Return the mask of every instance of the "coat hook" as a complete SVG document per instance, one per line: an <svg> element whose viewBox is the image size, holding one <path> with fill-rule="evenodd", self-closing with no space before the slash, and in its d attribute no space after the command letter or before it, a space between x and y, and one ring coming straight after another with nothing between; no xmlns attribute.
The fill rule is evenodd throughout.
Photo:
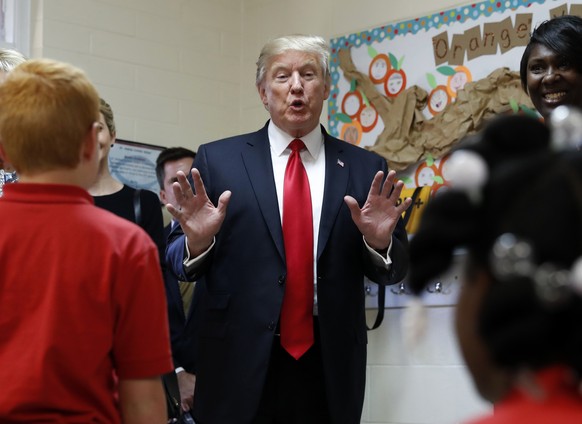
<svg viewBox="0 0 582 424"><path fill-rule="evenodd" d="M404 282L401 282L396 290L393 288L391 288L391 292L394 294L398 295L402 295L409 294L406 289L405 284Z"/></svg>
<svg viewBox="0 0 582 424"><path fill-rule="evenodd" d="M364 288L365 292L365 295L374 297L378 295L378 289L377 285L369 284L365 284Z"/></svg>
<svg viewBox="0 0 582 424"><path fill-rule="evenodd" d="M442 282L438 281L434 283L434 289L432 289L429 287L428 286L426 290L430 293L439 294L443 293L443 287Z"/></svg>

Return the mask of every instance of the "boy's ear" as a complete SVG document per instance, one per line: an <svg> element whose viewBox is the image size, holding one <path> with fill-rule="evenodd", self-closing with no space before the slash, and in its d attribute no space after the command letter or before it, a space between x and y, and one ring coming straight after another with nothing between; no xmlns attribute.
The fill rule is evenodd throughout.
<svg viewBox="0 0 582 424"><path fill-rule="evenodd" d="M0 169L3 169L4 167L4 163L9 163L9 160L5 152L3 145L0 142Z"/></svg>
<svg viewBox="0 0 582 424"><path fill-rule="evenodd" d="M94 121L90 128L85 137L81 150L81 159L84 161L90 161L93 159L93 155L97 155L98 133L99 123Z"/></svg>

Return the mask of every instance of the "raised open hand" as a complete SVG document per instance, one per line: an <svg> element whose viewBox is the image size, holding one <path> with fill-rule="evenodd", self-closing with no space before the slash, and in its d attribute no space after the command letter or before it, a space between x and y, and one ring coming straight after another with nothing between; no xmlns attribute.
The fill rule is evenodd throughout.
<svg viewBox="0 0 582 424"><path fill-rule="evenodd" d="M350 196L345 196L344 200L350 210L352 218L354 222L364 237L369 246L377 250L381 250L385 249L390 245L392 234L401 215L410 205L412 201L409 197L404 201L398 204L399 197L404 185L401 181L395 182L396 172L390 171L383 184L382 183L384 172L378 171L372 182L368 196L364 205L360 208L356 200Z"/></svg>
<svg viewBox="0 0 582 424"><path fill-rule="evenodd" d="M208 198L200 173L196 168L192 168L191 172L194 190L190 184L185 174L179 170L177 174L177 182L173 183L172 189L176 199L176 205L170 204L166 205L167 210L178 222L187 238L190 254L193 258L205 251L211 244L214 237L218 232L224 220L228 203L231 195L230 191L223 192L219 198L217 207Z"/></svg>

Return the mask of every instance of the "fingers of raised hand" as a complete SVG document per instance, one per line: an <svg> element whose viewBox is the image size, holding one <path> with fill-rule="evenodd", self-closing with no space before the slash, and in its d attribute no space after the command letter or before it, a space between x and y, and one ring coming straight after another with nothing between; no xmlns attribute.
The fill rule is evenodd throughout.
<svg viewBox="0 0 582 424"><path fill-rule="evenodd" d="M177 175L176 173L177 180L172 186L174 194L178 203L185 201L194 197L194 193L191 185L186 176L182 171L178 171Z"/></svg>
<svg viewBox="0 0 582 424"><path fill-rule="evenodd" d="M391 186L391 192L390 192L388 197L390 201L394 202L396 204L401 203L399 200L401 194L404 187L404 183L402 181L398 181L392 185Z"/></svg>
<svg viewBox="0 0 582 424"><path fill-rule="evenodd" d="M369 194L368 192L368 197L375 196L381 194L382 186L382 181L384 173L382 171L378 171L375 175L370 187Z"/></svg>
<svg viewBox="0 0 582 424"><path fill-rule="evenodd" d="M395 209L397 213L397 215L401 215L403 213L409 208L412 203L412 198L408 197L398 204L398 200L395 205Z"/></svg>
<svg viewBox="0 0 582 424"><path fill-rule="evenodd" d="M204 197L206 196L206 192L202 178L198 169L194 168L192 168L191 172L193 184L193 194L200 195Z"/></svg>
<svg viewBox="0 0 582 424"><path fill-rule="evenodd" d="M395 171L390 171L387 175L386 179L383 184L382 189L381 195L390 198L393 196L399 182L399 181L395 183L396 175ZM401 194L398 192L397 197ZM401 192L401 187L400 190Z"/></svg>

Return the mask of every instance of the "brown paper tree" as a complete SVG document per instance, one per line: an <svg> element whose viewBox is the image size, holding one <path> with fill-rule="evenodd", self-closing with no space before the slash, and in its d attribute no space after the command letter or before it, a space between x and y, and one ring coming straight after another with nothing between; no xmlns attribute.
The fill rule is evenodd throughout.
<svg viewBox="0 0 582 424"><path fill-rule="evenodd" d="M359 89L366 95L369 101L376 109L384 124L384 129L378 136L373 146L366 147L381 155L388 161L390 168L398 171L418 162L428 155L438 159L445 155L461 139L480 130L485 122L493 116L514 111L516 105L522 105L529 109L534 107L521 85L519 74L504 67L496 69L483 79L467 83L457 94L456 100L434 117L426 119L422 111L426 107L428 94L425 90L415 85L408 88L396 97L390 98L379 92L369 76L357 70L352 60L350 49L341 49L338 53L340 67L348 81L355 80Z"/></svg>

